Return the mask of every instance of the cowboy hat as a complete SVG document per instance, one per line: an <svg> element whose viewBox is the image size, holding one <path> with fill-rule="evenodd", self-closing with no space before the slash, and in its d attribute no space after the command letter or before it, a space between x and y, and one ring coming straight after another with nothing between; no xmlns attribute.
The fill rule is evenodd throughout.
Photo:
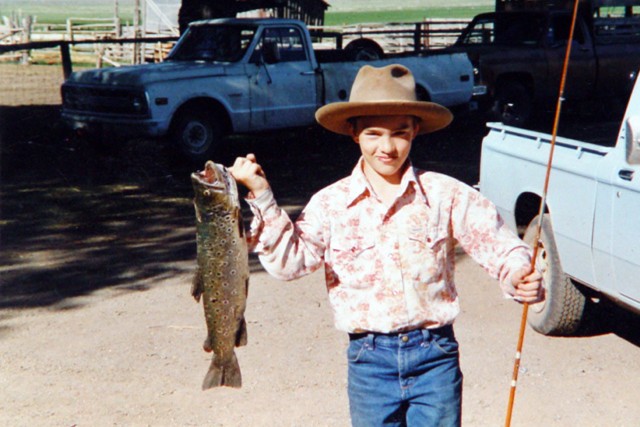
<svg viewBox="0 0 640 427"><path fill-rule="evenodd" d="M406 115L414 116L419 119L419 127L418 134L422 134L436 131L445 127L451 122L453 117L450 111L442 105L432 102L418 101L414 77L409 69L399 64L394 64L379 68L366 65L359 70L352 85L349 102L337 102L328 104L318 109L315 116L318 123L327 129L340 134L352 135L352 126L349 120L356 117L371 116Z"/></svg>

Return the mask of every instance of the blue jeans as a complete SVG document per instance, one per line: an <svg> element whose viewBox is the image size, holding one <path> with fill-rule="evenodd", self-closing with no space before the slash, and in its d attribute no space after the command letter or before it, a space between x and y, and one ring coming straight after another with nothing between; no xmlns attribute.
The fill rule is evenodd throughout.
<svg viewBox="0 0 640 427"><path fill-rule="evenodd" d="M348 389L352 426L357 427L392 426L425 427L439 426L446 427L461 426L462 375L459 365L458 345L451 325L433 330L422 329L398 334L369 334L351 335L348 350Z"/></svg>

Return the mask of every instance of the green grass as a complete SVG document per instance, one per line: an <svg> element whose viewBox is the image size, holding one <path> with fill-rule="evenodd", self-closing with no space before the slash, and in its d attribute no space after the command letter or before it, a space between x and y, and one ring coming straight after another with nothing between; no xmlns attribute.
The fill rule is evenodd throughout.
<svg viewBox="0 0 640 427"><path fill-rule="evenodd" d="M392 10L362 11L354 12L350 11L338 12L327 12L325 15L325 25L344 25L362 23L389 22L416 22L421 21L427 18L461 18L469 19L477 14L490 11L494 8L491 6L467 6L465 7L432 8L414 9Z"/></svg>
<svg viewBox="0 0 640 427"><path fill-rule="evenodd" d="M382 3L367 3L368 10L349 11L343 10L327 11L325 18L325 25L344 25L360 23L391 22L417 22L427 18L470 18L479 13L490 11L493 7L493 3L486 3L475 6L468 6L469 1L451 1L449 7L427 6L420 8L413 7L400 10L396 9L382 9L387 0ZM113 18L114 13L113 0L94 0L90 1L72 0L0 0L0 16L23 16L30 15L35 17L37 23L58 24L64 24L67 18ZM120 0L119 15L123 23L131 23L133 19L133 1L125 0Z"/></svg>
<svg viewBox="0 0 640 427"><path fill-rule="evenodd" d="M66 0L47 0L46 2L33 0L22 0L14 1L0 0L0 16L4 16L20 18L20 17L33 16L37 23L58 24L62 24L66 23L67 18L114 18L114 4L113 0L95 0L83 2ZM120 0L119 15L122 21L131 23L133 20L133 2Z"/></svg>

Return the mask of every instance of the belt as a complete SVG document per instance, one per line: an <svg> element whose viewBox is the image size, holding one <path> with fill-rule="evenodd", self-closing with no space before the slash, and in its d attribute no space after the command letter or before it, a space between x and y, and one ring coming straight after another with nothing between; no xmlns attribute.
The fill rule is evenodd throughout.
<svg viewBox="0 0 640 427"><path fill-rule="evenodd" d="M370 335L379 336L394 337L398 337L412 332L416 330L421 330L425 329L429 332L439 334L446 333L452 330L452 325L446 325L436 328L418 328L393 332L384 333L378 332L369 331L365 332L349 333L349 338L351 341L360 339L366 337Z"/></svg>

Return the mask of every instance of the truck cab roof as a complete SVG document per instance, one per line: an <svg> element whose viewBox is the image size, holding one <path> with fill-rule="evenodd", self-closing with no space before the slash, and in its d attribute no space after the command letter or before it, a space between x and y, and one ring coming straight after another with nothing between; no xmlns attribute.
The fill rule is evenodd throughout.
<svg viewBox="0 0 640 427"><path fill-rule="evenodd" d="M189 24L189 26L218 25L224 24L225 25L244 25L267 26L295 25L305 27L305 25L302 21L293 19L267 18L220 18L216 19L212 19L195 21Z"/></svg>

